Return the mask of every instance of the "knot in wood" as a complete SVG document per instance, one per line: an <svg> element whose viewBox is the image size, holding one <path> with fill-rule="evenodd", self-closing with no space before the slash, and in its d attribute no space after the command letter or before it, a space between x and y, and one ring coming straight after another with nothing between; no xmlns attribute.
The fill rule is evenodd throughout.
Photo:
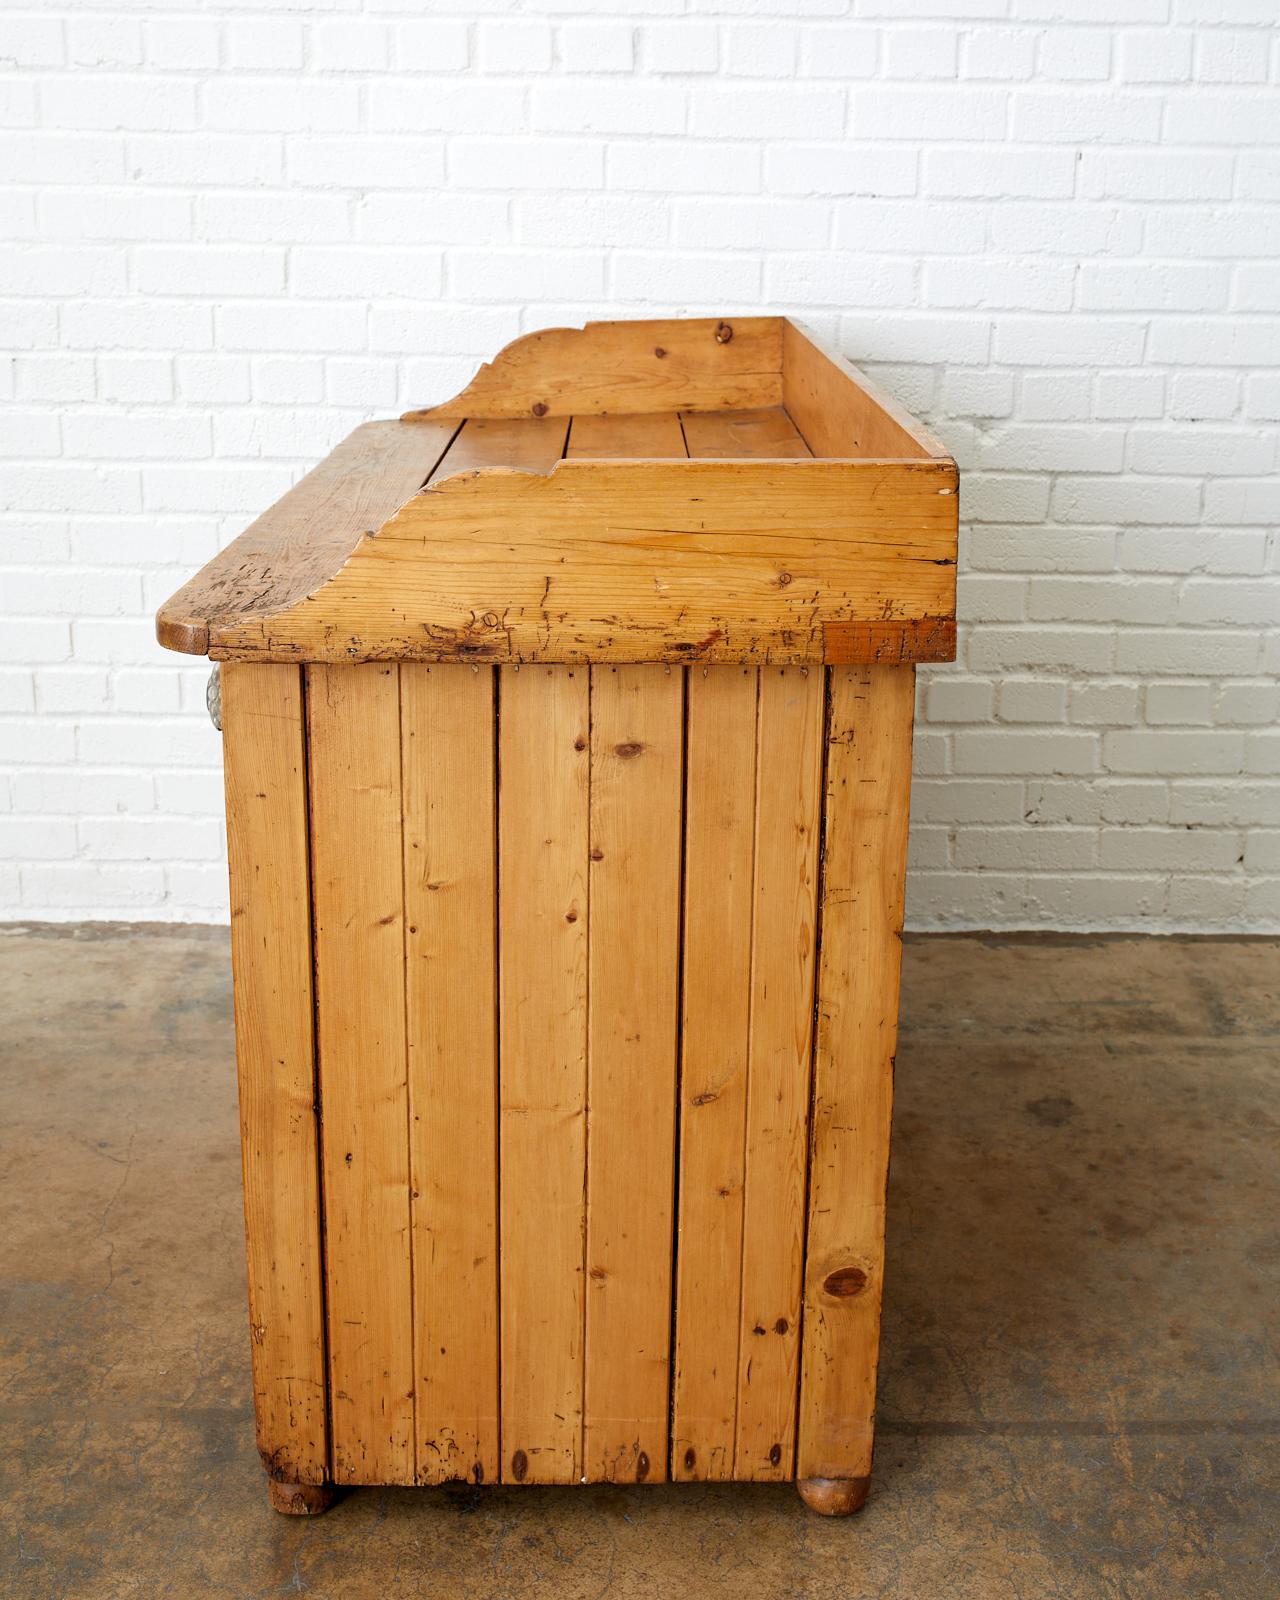
<svg viewBox="0 0 1280 1600"><path fill-rule="evenodd" d="M717 324L715 331L715 338L718 343L723 344L729 343L733 337L733 330L732 326L722 321Z"/></svg>
<svg viewBox="0 0 1280 1600"><path fill-rule="evenodd" d="M528 1468L527 1457L525 1451L517 1449L513 1454L511 1465L512 1475L517 1482L522 1482L526 1476Z"/></svg>
<svg viewBox="0 0 1280 1600"><path fill-rule="evenodd" d="M857 1266L847 1266L834 1271L825 1278L822 1286L824 1291L831 1296L841 1298L852 1297L861 1293L867 1286L868 1276L865 1270Z"/></svg>

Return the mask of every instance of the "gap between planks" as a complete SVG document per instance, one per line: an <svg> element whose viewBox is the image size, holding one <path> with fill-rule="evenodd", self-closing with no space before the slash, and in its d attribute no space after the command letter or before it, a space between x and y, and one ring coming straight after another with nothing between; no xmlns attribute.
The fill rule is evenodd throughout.
<svg viewBox="0 0 1280 1600"><path fill-rule="evenodd" d="M560 459L800 459L814 454L783 406L754 409L705 412L628 413L516 419L470 418L460 423L424 486L457 473L500 467L546 473Z"/></svg>

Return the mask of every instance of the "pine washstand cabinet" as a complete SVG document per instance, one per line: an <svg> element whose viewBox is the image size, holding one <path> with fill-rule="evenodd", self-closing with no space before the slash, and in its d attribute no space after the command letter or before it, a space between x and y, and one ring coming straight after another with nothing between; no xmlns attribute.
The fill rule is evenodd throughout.
<svg viewBox="0 0 1280 1600"><path fill-rule="evenodd" d="M916 662L954 658L957 466L907 415L787 318L607 322L518 338L448 404L360 427L160 610L161 643L220 663L256 1436L277 1510L314 1514L344 1485L794 1480L810 1508L834 1516L863 1503L871 1469Z"/></svg>

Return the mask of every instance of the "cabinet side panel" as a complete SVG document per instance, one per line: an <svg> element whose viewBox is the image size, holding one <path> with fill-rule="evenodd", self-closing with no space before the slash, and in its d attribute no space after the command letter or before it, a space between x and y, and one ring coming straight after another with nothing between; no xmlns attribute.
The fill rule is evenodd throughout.
<svg viewBox="0 0 1280 1600"><path fill-rule="evenodd" d="M800 1478L856 1479L870 1473L883 1272L885 1194L898 1011L903 897L909 802L914 673L911 667L834 667L830 674L824 855L797 1473Z"/></svg>
<svg viewBox="0 0 1280 1600"><path fill-rule="evenodd" d="M683 671L656 665L592 668L591 771L588 1170L584 1471L594 1481L658 1481L667 1477L671 1301L683 744Z"/></svg>
<svg viewBox="0 0 1280 1600"><path fill-rule="evenodd" d="M501 1249L502 1480L569 1484L582 1476L586 1090L589 779L589 670L556 666L501 670L499 718L500 1216Z"/></svg>
<svg viewBox="0 0 1280 1600"><path fill-rule="evenodd" d="M399 684L396 664L307 667L317 1031L322 1132L333 1475L336 1483L410 1483L414 1481L413 1360L405 1020Z"/></svg>
<svg viewBox="0 0 1280 1600"><path fill-rule="evenodd" d="M236 1048L243 1166L252 1362L258 1446L267 1472L280 1481L319 1484L328 1477L317 1121L315 1107L306 783L301 668L283 665L228 665L221 668Z"/></svg>
<svg viewBox="0 0 1280 1600"><path fill-rule="evenodd" d="M813 1022L817 857L820 831L825 688L822 669L768 668L761 671L759 734L760 779L756 822L749 1078L748 1083L738 1415L735 1476L739 1479L789 1479L793 1474L803 1257L806 1159Z"/></svg>
<svg viewBox="0 0 1280 1600"><path fill-rule="evenodd" d="M496 1482L499 1474L498 1401L496 903L494 668L403 664L400 669L403 788L407 1039L409 1087L418 1481Z"/></svg>
<svg viewBox="0 0 1280 1600"><path fill-rule="evenodd" d="M676 1479L728 1479L733 1477L737 1393L751 952L753 849L759 671L721 665L688 670L682 1044L675 1337L672 1412L671 1473Z"/></svg>

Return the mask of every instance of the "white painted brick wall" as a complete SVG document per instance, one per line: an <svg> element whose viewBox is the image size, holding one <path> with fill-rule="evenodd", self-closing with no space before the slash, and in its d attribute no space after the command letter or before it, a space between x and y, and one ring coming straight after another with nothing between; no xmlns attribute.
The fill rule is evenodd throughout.
<svg viewBox="0 0 1280 1600"><path fill-rule="evenodd" d="M1280 592L1275 525L1280 519L1280 16L1275 0L571 0L553 8L489 0L447 14L403 0L207 0L194 15L148 0L12 5L0 21L0 397L0 756L0 911L14 917L224 918L218 739L203 712L204 670L156 648L149 618L157 603L357 422L452 394L492 350L525 329L605 315L796 311L833 338L944 436L964 470L960 661L921 674L910 913L914 926L1261 929L1280 927Z"/></svg>

